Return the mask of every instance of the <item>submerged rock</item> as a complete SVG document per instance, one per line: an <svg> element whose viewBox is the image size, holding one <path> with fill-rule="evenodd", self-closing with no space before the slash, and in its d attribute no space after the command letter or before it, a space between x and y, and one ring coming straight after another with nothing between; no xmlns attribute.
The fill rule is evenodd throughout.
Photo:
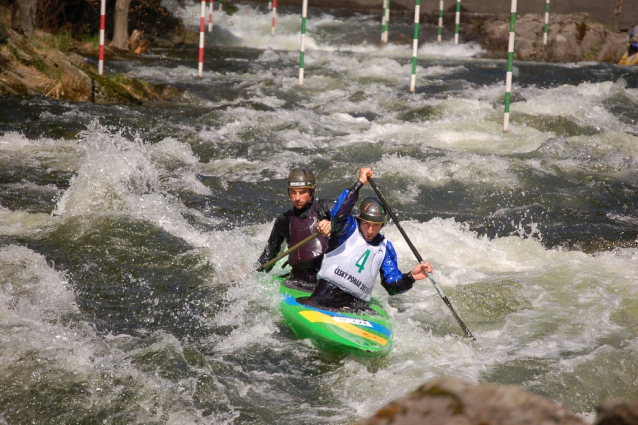
<svg viewBox="0 0 638 425"><path fill-rule="evenodd" d="M439 377L425 384L409 394L390 403L381 409L372 417L357 424L360 425L415 425L419 424L438 425L559 425L588 425L584 420L560 404L516 387L491 384L471 384L455 377Z"/></svg>
<svg viewBox="0 0 638 425"><path fill-rule="evenodd" d="M591 424L560 404L518 387L493 384L473 384L456 377L443 376L432 380L410 393L388 404L371 417L356 424L359 425L495 425L586 425ZM627 402L623 401L606 401L599 404L594 425L638 425L638 401Z"/></svg>
<svg viewBox="0 0 638 425"><path fill-rule="evenodd" d="M638 401L629 402L619 401L608 401L600 404L597 408L597 417L594 425L633 425L638 424Z"/></svg>

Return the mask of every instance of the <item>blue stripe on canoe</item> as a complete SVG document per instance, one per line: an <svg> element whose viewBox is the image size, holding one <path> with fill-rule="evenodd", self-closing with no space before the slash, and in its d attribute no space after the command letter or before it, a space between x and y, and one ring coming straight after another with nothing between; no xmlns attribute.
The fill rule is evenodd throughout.
<svg viewBox="0 0 638 425"><path fill-rule="evenodd" d="M284 295L284 300L287 304L292 305L296 305L304 308L309 310L313 310L327 315L331 317L339 317L352 318L359 319L358 317L354 317L350 315L338 313L326 310L316 308L306 305L298 303L294 297L289 294ZM361 320L365 320L371 324L373 330L389 337L391 334L391 330L386 327L374 322L369 319L360 319ZM367 328L367 326L363 326L363 328Z"/></svg>

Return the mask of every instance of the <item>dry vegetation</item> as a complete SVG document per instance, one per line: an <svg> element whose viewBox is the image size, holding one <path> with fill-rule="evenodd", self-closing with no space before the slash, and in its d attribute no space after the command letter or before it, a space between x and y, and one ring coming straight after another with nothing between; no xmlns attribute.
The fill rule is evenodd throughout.
<svg viewBox="0 0 638 425"><path fill-rule="evenodd" d="M99 48L96 38L85 41L77 41L66 31L60 31L54 34L36 29L32 37L26 37L8 28L9 12L6 6L0 5L0 81L0 95L7 94L30 95L35 94L74 101L88 101L100 103L130 103L139 104L149 101L167 99L179 94L177 90L169 86L145 83L121 74L98 75L94 66L82 60L86 56L96 56Z"/></svg>

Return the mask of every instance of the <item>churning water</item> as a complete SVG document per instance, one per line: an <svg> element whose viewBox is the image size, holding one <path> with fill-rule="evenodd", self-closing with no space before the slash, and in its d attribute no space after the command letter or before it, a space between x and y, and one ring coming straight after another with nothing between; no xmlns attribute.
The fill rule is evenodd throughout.
<svg viewBox="0 0 638 425"><path fill-rule="evenodd" d="M0 423L347 424L372 414L382 405L434 377L447 374L474 381L517 385L552 399L589 419L600 400L638 398L638 125L638 69L595 63L559 65L515 63L511 132L502 133L505 62L473 59L477 44L436 44L436 28L422 25L416 93L409 92L412 25L408 22L391 21L390 44L381 47L379 17L312 12L308 21L305 85L298 85L300 11L280 8L276 37L270 37L270 15L265 7L243 7L230 18L216 12L214 32L208 35L203 78L197 78L197 47L153 48L144 57L107 61L105 68L182 88L185 94L171 102L132 107L69 103L37 97L3 99L0 115ZM390 297L379 287L375 290L396 323L396 339L388 358L372 360L325 355L306 341L295 340L283 322L267 274L250 272L263 248L275 215L290 206L285 194L285 176L296 164L308 164L319 178L318 196L334 198L355 180L360 166L372 166L379 186L422 256L433 263L437 280L477 340L469 342L430 283L422 281L406 294ZM394 225L383 230L396 246L402 268L409 269L417 262ZM199 8L183 11L188 24L197 27Z"/></svg>

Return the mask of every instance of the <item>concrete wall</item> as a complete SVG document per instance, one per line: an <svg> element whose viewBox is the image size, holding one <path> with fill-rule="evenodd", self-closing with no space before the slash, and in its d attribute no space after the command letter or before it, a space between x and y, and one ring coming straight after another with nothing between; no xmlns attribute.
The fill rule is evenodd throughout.
<svg viewBox="0 0 638 425"><path fill-rule="evenodd" d="M595 21L611 25L622 31L626 31L638 24L638 0L550 0L550 13L563 14L586 12ZM316 7L344 9L366 13L381 13L382 0L309 0L309 7ZM511 0L461 0L462 9L470 13L511 15ZM517 5L517 14L533 13L544 14L546 5L546 0L518 0ZM391 0L391 11L404 16L413 16L415 0ZM426 15L439 12L439 0L420 0L421 10ZM301 6L303 0L278 0L278 6ZM456 0L445 0L444 7L447 12L456 11ZM237 0L238 3L261 3L254 0L250 1Z"/></svg>

